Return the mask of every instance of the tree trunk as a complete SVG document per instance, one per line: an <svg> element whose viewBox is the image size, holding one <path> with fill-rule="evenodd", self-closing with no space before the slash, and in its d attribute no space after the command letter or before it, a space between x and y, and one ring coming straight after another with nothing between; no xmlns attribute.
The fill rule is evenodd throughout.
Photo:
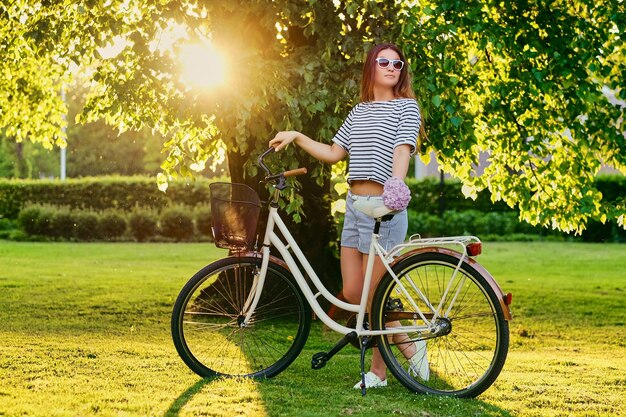
<svg viewBox="0 0 626 417"><path fill-rule="evenodd" d="M330 191L330 180L326 180L320 187L309 174L298 177L302 185L301 193L304 200L304 215L300 223L293 222L291 216L283 212L282 217L295 239L298 243L320 279L331 292L336 293L341 287L341 277L338 258L333 252L331 245L336 239L336 231L330 208L331 202L329 197ZM269 198L267 190L261 181L263 174L259 172L257 177L245 176L243 166L249 156L228 151L228 160L230 175L232 182L244 183L257 191L263 201ZM265 230L267 210L263 209L260 216L259 225L260 241ZM300 166L306 166L305 162ZM278 253L272 253L278 256Z"/></svg>
<svg viewBox="0 0 626 417"><path fill-rule="evenodd" d="M15 147L16 145L16 165L14 169L14 174L16 178L29 178L29 171L27 162L24 156L24 147L23 149L24 144L21 142L16 142Z"/></svg>

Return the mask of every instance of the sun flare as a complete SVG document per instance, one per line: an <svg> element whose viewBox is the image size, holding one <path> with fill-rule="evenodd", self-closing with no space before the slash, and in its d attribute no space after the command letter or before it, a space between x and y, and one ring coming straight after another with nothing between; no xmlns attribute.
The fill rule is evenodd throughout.
<svg viewBox="0 0 626 417"><path fill-rule="evenodd" d="M182 48L179 56L181 68L181 81L191 88L209 88L219 86L224 84L226 80L226 60L223 54L212 45L208 44L191 44Z"/></svg>

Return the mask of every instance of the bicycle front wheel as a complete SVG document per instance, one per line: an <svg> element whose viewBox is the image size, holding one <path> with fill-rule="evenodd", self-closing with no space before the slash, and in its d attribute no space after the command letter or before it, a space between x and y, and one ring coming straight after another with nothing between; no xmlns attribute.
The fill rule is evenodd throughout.
<svg viewBox="0 0 626 417"><path fill-rule="evenodd" d="M260 269L261 259L256 257L230 257L218 261L205 267L192 277L182 290L174 306L171 325L174 344L183 361L195 372L203 377L219 376L268 377L275 376L291 364L302 350L308 336L311 323L310 307L289 271L277 264L270 262L259 302L248 324L242 325L245 314L244 307L249 298Z"/></svg>
<svg viewBox="0 0 626 417"><path fill-rule="evenodd" d="M509 338L508 324L497 296L484 277L467 262L463 262L455 274L459 259L444 253L426 252L412 255L394 265L393 270L402 286L430 321L434 317L433 312L416 290L417 287L436 311L438 329L435 333L423 332L409 332L392 336L379 337L378 344L380 352L390 370L399 381L409 389L416 392L463 397L476 397L494 382L503 367L508 350ZM411 302L394 279L388 273L381 281L374 295L372 307L374 330L400 326L412 326L423 324Z"/></svg>

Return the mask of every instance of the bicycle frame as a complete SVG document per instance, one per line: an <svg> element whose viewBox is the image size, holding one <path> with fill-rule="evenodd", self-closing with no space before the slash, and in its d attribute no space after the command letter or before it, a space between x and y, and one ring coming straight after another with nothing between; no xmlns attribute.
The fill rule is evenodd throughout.
<svg viewBox="0 0 626 417"><path fill-rule="evenodd" d="M471 236L425 239L413 236L406 242L399 244L387 251L379 244L379 236L376 232L372 236L364 280L364 287L359 304L351 304L340 300L327 290L313 269L278 213L277 201L280 191L276 189L274 193L273 204L270 204L267 225L263 243L261 268L255 276L251 291L244 305L245 318L242 327L248 324L260 299L270 259L270 246L273 245L281 255L313 310L323 323L333 330L344 335L356 331L358 337L399 334L409 331L426 332L433 332L436 327L436 322L442 315L438 314L446 301L460 266L468 257L466 246L468 242L481 242L475 237ZM394 258L407 249L423 248L430 245L444 246L449 245L460 245L462 249L458 264L437 307L433 306L415 283L409 280L411 287L426 305L432 314L432 319L428 319L394 273L391 266ZM419 325L394 327L383 330L370 330L363 327L374 264L376 256L380 259L388 272L396 282L399 288L411 303L411 307L417 312L423 324ZM327 315L316 299L321 295L333 305L345 310L357 313L356 325L354 329L341 325ZM314 294L297 263L297 258L318 292ZM462 287L458 285L447 310L443 315L445 317L450 311ZM275 231L277 227L286 241L286 245ZM291 248L296 258L290 252Z"/></svg>

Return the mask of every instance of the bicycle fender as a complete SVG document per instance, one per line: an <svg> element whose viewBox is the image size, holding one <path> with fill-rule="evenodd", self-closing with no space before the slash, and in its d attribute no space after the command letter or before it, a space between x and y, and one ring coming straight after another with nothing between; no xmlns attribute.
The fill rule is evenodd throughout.
<svg viewBox="0 0 626 417"><path fill-rule="evenodd" d="M260 262L261 261L263 256L262 254L258 252L249 251L247 252L242 252L238 253L235 255L230 255L233 257L249 257L258 258ZM285 269L285 270L290 271L290 270L287 264L283 259L270 255L269 260L270 264L271 263L277 264Z"/></svg>
<svg viewBox="0 0 626 417"><path fill-rule="evenodd" d="M497 296L503 312L505 320L509 321L512 320L512 314L509 306L506 302L506 295L491 274L479 263L471 257L466 257L465 263L466 262L482 276L483 276L488 284ZM462 254L457 251L441 247L426 247L412 250L394 258L394 261L389 265L392 267L399 262L411 256L428 252L435 252L445 254L461 260Z"/></svg>

